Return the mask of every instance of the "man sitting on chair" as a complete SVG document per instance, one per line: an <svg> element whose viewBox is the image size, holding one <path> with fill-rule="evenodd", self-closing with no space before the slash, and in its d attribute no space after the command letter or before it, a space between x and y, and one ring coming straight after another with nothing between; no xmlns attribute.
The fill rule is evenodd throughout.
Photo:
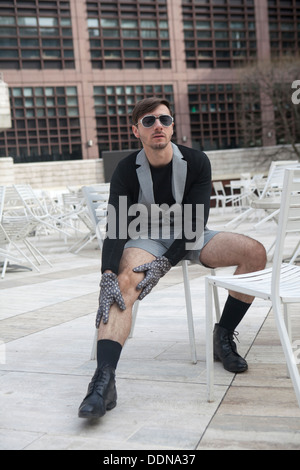
<svg viewBox="0 0 300 470"><path fill-rule="evenodd" d="M237 266L235 274L249 273L266 268L266 252L262 244L246 236L233 233L210 231L206 225L209 214L211 190L211 167L207 156L202 152L187 147L174 145L171 141L174 123L169 102L158 98L148 98L137 103L132 116L134 136L141 141L143 149L133 153L121 161L114 172L111 183L109 206L115 210L108 210L108 233L103 245L99 305L95 324L99 330L97 349L97 369L88 388L88 392L79 409L79 418L99 418L116 406L117 396L115 382L115 372L123 346L131 330L132 306L137 299L142 300L166 273L181 260L190 259L210 268ZM254 299L246 295L230 292L219 323L214 326L214 359L222 361L224 368L233 373L245 372L248 368L247 362L239 355L233 338L235 329L243 318ZM153 236L150 217L147 236L130 237L130 218L124 209L125 202L128 209L137 205L148 208L155 206L191 208L190 212L182 209L181 232L177 233L174 228L175 222L171 217L169 236L162 236L159 230ZM196 236L192 248L184 229L189 221ZM201 213L202 231L197 233L197 213ZM114 228L110 231L110 213Z"/></svg>

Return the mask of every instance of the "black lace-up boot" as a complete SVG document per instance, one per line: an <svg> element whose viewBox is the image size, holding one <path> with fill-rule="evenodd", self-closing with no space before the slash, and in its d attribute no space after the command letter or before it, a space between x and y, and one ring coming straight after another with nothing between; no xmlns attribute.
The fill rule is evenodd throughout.
<svg viewBox="0 0 300 470"><path fill-rule="evenodd" d="M78 415L81 418L93 418L93 419L102 417L106 412L112 409L116 406L117 399L117 395L115 381L115 369L110 366L105 366L97 369L88 387L87 395L86 396L79 408Z"/></svg>
<svg viewBox="0 0 300 470"><path fill-rule="evenodd" d="M244 372L248 369L248 365L245 359L240 356L237 351L237 347L233 339L234 337L234 332L226 329L217 324L216 323L214 331L214 360L223 362L224 369L230 372L235 373L240 373Z"/></svg>

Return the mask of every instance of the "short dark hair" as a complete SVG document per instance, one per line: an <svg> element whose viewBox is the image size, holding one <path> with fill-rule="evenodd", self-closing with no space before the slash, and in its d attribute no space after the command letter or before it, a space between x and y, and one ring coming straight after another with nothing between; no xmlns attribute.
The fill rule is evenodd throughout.
<svg viewBox="0 0 300 470"><path fill-rule="evenodd" d="M137 103L133 111L132 116L132 122L135 126L138 122L139 118L145 115L154 111L157 107L161 105L165 105L169 110L172 116L172 112L170 104L168 100L161 98L153 97L151 98L147 98L142 100Z"/></svg>

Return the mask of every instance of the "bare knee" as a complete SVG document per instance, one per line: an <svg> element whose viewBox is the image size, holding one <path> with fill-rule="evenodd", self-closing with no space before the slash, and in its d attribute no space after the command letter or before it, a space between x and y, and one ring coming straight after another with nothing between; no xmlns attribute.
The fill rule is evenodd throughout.
<svg viewBox="0 0 300 470"><path fill-rule="evenodd" d="M265 269L267 261L267 255L265 247L260 243L261 242L256 241L255 254L256 260L257 258L258 269L260 270Z"/></svg>
<svg viewBox="0 0 300 470"><path fill-rule="evenodd" d="M253 239L249 239L249 243L248 243L244 259L244 263L247 267L249 272L262 270L265 268L267 261L267 255L265 247L258 241Z"/></svg>
<svg viewBox="0 0 300 470"><path fill-rule="evenodd" d="M123 270L118 276L119 285L121 290L122 291L126 292L126 291L130 290L131 287L133 283L133 277L131 272L129 271L131 270Z"/></svg>
<svg viewBox="0 0 300 470"><path fill-rule="evenodd" d="M120 265L119 271L118 278L120 289L123 295L124 299L126 298L128 304L135 302L137 298L140 293L136 288L139 283L144 279L144 273L134 273L133 268L148 262L152 261L155 257L149 253L141 249L137 248L128 248L124 250Z"/></svg>
<svg viewBox="0 0 300 470"><path fill-rule="evenodd" d="M125 299L132 301L132 303L136 300L139 294L139 292L136 288L139 282L143 279L144 275L143 274L135 273L130 269L124 269L119 273L118 278L119 286L124 298Z"/></svg>

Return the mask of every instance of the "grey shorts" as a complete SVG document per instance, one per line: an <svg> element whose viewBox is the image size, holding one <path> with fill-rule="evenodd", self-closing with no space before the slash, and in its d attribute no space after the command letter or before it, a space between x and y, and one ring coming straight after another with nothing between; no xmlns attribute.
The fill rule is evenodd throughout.
<svg viewBox="0 0 300 470"><path fill-rule="evenodd" d="M162 256L169 248L172 244L174 240L172 239L148 239L140 238L135 240L131 239L126 243L125 248L139 248L144 250L150 253L156 257ZM190 250L184 258L184 259L192 261L201 264L199 260L201 251L212 238L220 232L218 231L208 230L210 229L206 228L204 230L203 244L201 249L197 250Z"/></svg>

